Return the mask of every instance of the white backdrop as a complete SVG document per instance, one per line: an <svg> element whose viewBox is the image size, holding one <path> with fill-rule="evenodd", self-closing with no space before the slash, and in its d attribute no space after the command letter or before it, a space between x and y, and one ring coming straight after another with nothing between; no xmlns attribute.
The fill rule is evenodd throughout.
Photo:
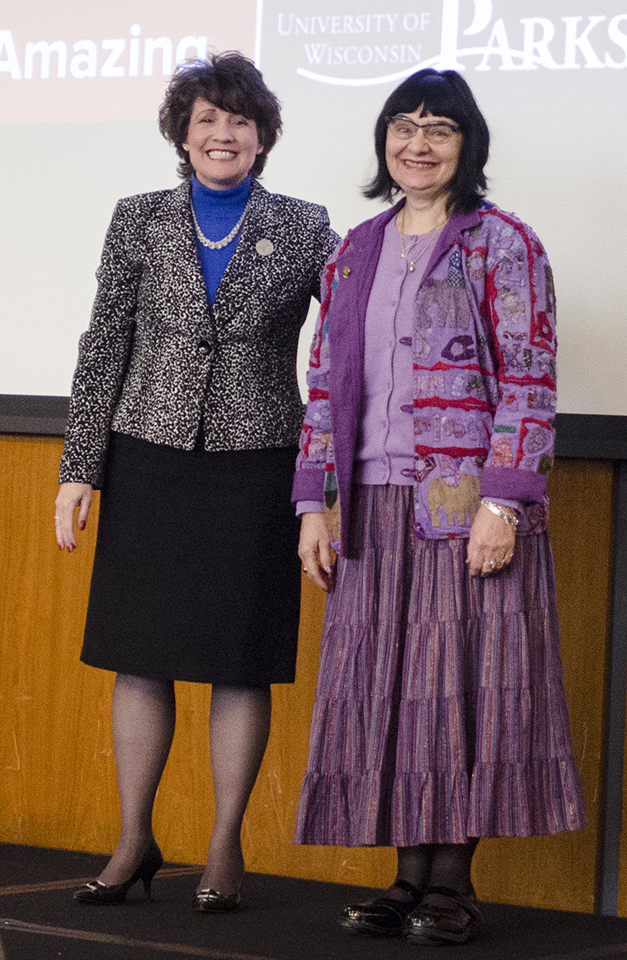
<svg viewBox="0 0 627 960"><path fill-rule="evenodd" d="M282 102L285 134L270 158L264 180L267 188L325 203L338 232L379 211L380 205L360 198L359 188L372 171L372 128L383 101L404 76L425 65L462 70L491 126L490 197L531 224L547 248L555 271L558 302L560 412L627 415L627 280L619 231L627 219L627 0L438 0L416 3L404 0L282 0L178 0L109 0L105 11L60 0L4 0L0 26L0 393L64 396L69 392L78 336L87 325L102 241L115 201L123 195L176 185L175 155L157 134L156 111L177 56L195 55L205 49L238 49L255 59ZM310 336L309 328L304 335L303 359Z"/></svg>

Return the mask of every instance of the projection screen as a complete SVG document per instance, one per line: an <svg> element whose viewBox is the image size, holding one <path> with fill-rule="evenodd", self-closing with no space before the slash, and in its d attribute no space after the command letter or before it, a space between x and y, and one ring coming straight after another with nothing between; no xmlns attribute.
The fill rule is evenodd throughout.
<svg viewBox="0 0 627 960"><path fill-rule="evenodd" d="M423 66L461 70L474 92L491 128L490 198L532 225L549 252L556 278L559 342L559 412L627 417L626 277L620 231L627 219L626 161L627 151L627 0L385 0L180 0L111 0L105 5L49 0L4 0L0 21L0 181L2 185L2 227L0 231L0 394L16 397L68 396L79 336L88 323L102 241L115 202L121 196L177 185L175 153L159 137L155 114L175 63L211 50L237 49L254 58L283 103L284 135L271 156L263 180L269 189L325 203L338 233L380 211L381 205L361 198L360 188L372 171L372 126L386 96L404 77ZM303 336L301 368L305 362L312 318Z"/></svg>

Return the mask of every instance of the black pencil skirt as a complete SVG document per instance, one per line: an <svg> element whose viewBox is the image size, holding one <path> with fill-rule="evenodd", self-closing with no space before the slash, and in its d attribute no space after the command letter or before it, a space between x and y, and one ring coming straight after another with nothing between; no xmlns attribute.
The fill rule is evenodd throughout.
<svg viewBox="0 0 627 960"><path fill-rule="evenodd" d="M300 601L300 563L297 555L298 525L290 499L296 448L216 452L182 451L119 434L112 434L100 509L98 536L81 660L92 666L146 678L251 686L294 681Z"/></svg>

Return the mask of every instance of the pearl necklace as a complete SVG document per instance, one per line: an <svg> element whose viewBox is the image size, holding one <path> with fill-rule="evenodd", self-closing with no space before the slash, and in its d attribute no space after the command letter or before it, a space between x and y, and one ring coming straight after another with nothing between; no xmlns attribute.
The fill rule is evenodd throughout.
<svg viewBox="0 0 627 960"><path fill-rule="evenodd" d="M404 206L401 213L400 235L401 243L401 259L408 259L409 268L409 272L414 272L416 263L429 251L434 247L438 235L437 233L446 222L446 220L436 226L426 234L421 236L430 238L421 248L413 260L408 257L408 253L418 241L418 237L410 244L409 251L406 250L404 238L405 206Z"/></svg>
<svg viewBox="0 0 627 960"><path fill-rule="evenodd" d="M193 206L190 202L191 211L197 237L200 242L206 247L213 250L222 249L231 243L239 231L243 223L246 214L248 202L241 216L230 232L222 239L218 241L212 241L207 238L202 231L196 217Z"/></svg>

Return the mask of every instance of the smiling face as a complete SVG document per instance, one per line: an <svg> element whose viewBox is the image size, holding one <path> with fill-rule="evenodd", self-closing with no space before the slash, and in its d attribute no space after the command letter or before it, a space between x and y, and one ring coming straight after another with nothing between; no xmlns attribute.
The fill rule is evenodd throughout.
<svg viewBox="0 0 627 960"><path fill-rule="evenodd" d="M393 134L392 129L388 128L386 142L386 162L389 173L405 194L415 199L433 200L446 196L449 191L449 186L456 172L462 145L462 136L460 132L454 133L449 140L441 144L430 144L422 131L418 130L411 139L400 139ZM454 121L449 118L436 116L426 113L420 107L412 113L401 114L417 125L439 121L454 125Z"/></svg>
<svg viewBox="0 0 627 960"><path fill-rule="evenodd" d="M182 147L189 153L189 158L198 179L204 186L216 190L225 190L236 186L243 182L263 147L259 140L256 124L242 115L232 114L219 108L207 100L197 98L194 104L185 142Z"/></svg>

